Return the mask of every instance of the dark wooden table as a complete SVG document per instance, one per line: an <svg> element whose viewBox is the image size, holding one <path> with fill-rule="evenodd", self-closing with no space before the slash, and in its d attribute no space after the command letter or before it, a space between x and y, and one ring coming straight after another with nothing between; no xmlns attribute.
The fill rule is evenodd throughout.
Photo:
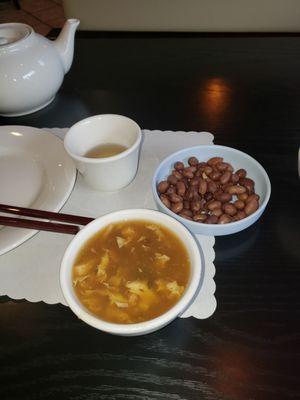
<svg viewBox="0 0 300 400"><path fill-rule="evenodd" d="M272 183L271 201L261 219L246 231L230 236L216 238L216 294L218 306L214 315L206 320L178 319L162 330L144 337L124 338L101 333L79 321L66 307L17 301L2 296L0 306L0 395L1 399L168 399L300 399L300 338L299 327L300 311L299 288L300 279L299 200L299 183L297 161L300 132L300 36L225 36L137 34L100 34L77 35L74 63L55 101L47 108L37 113L20 118L0 118L0 124L19 124L40 127L66 127L87 116L99 113L119 113L134 118L144 129L205 130L215 133L215 143L238 148L252 155L266 168Z"/></svg>

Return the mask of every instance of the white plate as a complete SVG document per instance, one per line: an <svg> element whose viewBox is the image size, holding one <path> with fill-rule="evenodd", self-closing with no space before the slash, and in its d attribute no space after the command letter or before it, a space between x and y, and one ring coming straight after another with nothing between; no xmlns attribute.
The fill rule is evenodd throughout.
<svg viewBox="0 0 300 400"><path fill-rule="evenodd" d="M73 162L64 149L63 142L51 133L35 128L23 126L1 126L0 131L0 203L46 210L56 212L61 209L72 191L76 177L76 170ZM34 235L38 231L8 227L0 227L0 255L16 247Z"/></svg>

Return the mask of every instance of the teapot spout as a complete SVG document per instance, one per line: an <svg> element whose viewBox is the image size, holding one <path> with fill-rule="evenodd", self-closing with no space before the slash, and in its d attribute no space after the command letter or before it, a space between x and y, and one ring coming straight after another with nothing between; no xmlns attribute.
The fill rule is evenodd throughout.
<svg viewBox="0 0 300 400"><path fill-rule="evenodd" d="M76 29L80 22L78 19L68 19L65 23L57 39L53 43L57 50L60 55L64 68L66 74L68 72L71 66L73 60L74 48L74 41L75 33Z"/></svg>

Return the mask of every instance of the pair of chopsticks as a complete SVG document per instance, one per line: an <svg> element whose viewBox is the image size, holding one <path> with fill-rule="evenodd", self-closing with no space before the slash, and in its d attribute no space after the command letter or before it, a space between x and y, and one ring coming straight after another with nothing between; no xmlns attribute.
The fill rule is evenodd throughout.
<svg viewBox="0 0 300 400"><path fill-rule="evenodd" d="M94 219L92 218L66 214L46 211L2 204L0 204L0 212L22 216L48 220L52 222L28 219L0 216L0 225L38 230L50 231L59 233L76 234L80 229L80 225L86 225ZM61 223L56 223L51 221L58 221ZM65 224L61 222L66 222L72 224Z"/></svg>

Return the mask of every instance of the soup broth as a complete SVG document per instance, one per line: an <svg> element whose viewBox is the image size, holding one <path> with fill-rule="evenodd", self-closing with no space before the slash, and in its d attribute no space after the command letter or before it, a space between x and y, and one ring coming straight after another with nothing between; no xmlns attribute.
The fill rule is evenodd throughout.
<svg viewBox="0 0 300 400"><path fill-rule="evenodd" d="M84 156L88 158L104 158L113 156L118 154L128 149L124 146L119 144L113 143L108 143L106 144L102 144L95 147L88 151Z"/></svg>
<svg viewBox="0 0 300 400"><path fill-rule="evenodd" d="M136 323L152 319L162 314L172 307L181 297L186 287L190 272L190 262L187 250L181 241L174 233L162 226L148 221L125 221L109 225L95 235L83 245L75 261L73 268L73 287L78 298L89 311L104 320L116 323Z"/></svg>

